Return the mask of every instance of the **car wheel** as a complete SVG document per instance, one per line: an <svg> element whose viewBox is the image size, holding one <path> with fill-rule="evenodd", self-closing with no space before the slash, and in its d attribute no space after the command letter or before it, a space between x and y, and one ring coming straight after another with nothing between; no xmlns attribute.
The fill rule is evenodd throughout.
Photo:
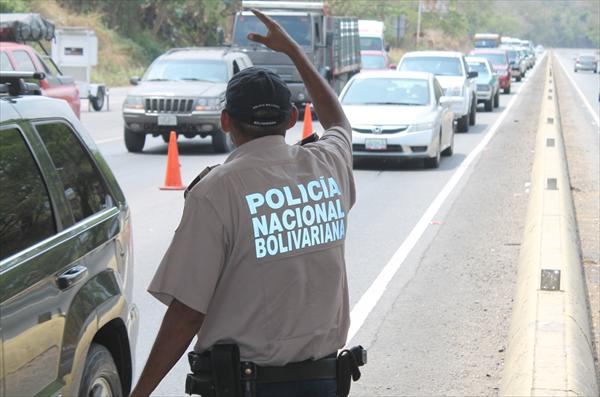
<svg viewBox="0 0 600 397"><path fill-rule="evenodd" d="M78 395L80 396L93 397L100 396L104 397L121 396L123 395L119 374L111 354L104 346L94 343L92 343L88 352L86 360L80 388Z"/></svg>
<svg viewBox="0 0 600 397"><path fill-rule="evenodd" d="M500 95L499 90L495 93L493 104L494 108L498 108L499 106L499 97Z"/></svg>
<svg viewBox="0 0 600 397"><path fill-rule="evenodd" d="M506 87L508 88L503 89L503 93L506 94L510 94L511 92L511 86Z"/></svg>
<svg viewBox="0 0 600 397"><path fill-rule="evenodd" d="M230 135L221 131L212 135L212 145L215 152L220 153L227 153L231 151L233 147L233 143L232 143Z"/></svg>
<svg viewBox="0 0 600 397"><path fill-rule="evenodd" d="M440 167L439 166L441 157L440 149L441 143L441 134L438 138L438 143L435 157L430 158L426 158L424 161L424 166L427 168L431 168L431 169Z"/></svg>
<svg viewBox="0 0 600 397"><path fill-rule="evenodd" d="M100 89L98 89L96 97L90 97L90 101L92 106L95 111L100 111L102 108L104 104L105 99L105 95L104 90Z"/></svg>
<svg viewBox="0 0 600 397"><path fill-rule="evenodd" d="M523 77L519 76L514 79L518 82L520 82L522 78Z"/></svg>
<svg viewBox="0 0 600 397"><path fill-rule="evenodd" d="M471 112L469 118L469 125L473 126L474 125L476 124L477 103L476 102L474 99L472 106Z"/></svg>
<svg viewBox="0 0 600 397"><path fill-rule="evenodd" d="M146 135L143 133L136 133L125 127L124 132L125 146L129 152L138 153L142 151L145 143Z"/></svg>
<svg viewBox="0 0 600 397"><path fill-rule="evenodd" d="M484 102L484 110L487 112L491 112L493 109L493 103L494 99L493 98L489 100Z"/></svg>
<svg viewBox="0 0 600 397"><path fill-rule="evenodd" d="M576 74L578 70L575 68L574 71Z"/></svg>
<svg viewBox="0 0 600 397"><path fill-rule="evenodd" d="M448 157L453 155L454 147L454 130L451 135L451 137L450 146L445 149L445 150L441 152L442 155Z"/></svg>
<svg viewBox="0 0 600 397"><path fill-rule="evenodd" d="M162 140L166 143L169 143L170 138L170 134L166 133L165 133L161 134L161 136Z"/></svg>
<svg viewBox="0 0 600 397"><path fill-rule="evenodd" d="M470 115L468 114L467 114L458 119L457 128L458 132L468 132L469 128L469 119Z"/></svg>

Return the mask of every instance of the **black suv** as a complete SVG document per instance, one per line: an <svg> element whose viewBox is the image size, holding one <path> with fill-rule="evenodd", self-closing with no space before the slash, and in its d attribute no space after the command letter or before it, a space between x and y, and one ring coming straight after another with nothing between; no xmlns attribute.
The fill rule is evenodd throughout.
<svg viewBox="0 0 600 397"><path fill-rule="evenodd" d="M126 200L107 164L66 101L33 95L19 95L18 85L26 90L33 86L16 77L17 73L0 72L0 373L0 396L61 395L96 396L115 396L128 395L132 384L134 351L138 325L138 311L132 302L133 288L132 245L130 213ZM42 73L29 73L27 79Z"/></svg>

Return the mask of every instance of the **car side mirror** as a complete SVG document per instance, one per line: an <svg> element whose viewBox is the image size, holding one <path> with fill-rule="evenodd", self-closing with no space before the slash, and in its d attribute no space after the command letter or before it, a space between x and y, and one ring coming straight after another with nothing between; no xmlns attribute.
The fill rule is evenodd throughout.
<svg viewBox="0 0 600 397"><path fill-rule="evenodd" d="M396 70L397 66L397 64L389 64L389 69L394 70Z"/></svg>
<svg viewBox="0 0 600 397"><path fill-rule="evenodd" d="M137 76L133 76L135 77L131 77L130 80L129 79L131 85L138 85L140 80L141 79Z"/></svg>
<svg viewBox="0 0 600 397"><path fill-rule="evenodd" d="M478 76L478 72L476 71L469 71L468 74L468 78L477 78Z"/></svg>

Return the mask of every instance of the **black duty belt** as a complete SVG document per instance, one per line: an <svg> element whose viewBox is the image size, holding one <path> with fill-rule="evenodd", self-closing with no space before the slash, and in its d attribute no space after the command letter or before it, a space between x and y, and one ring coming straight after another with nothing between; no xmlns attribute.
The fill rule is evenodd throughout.
<svg viewBox="0 0 600 397"><path fill-rule="evenodd" d="M308 360L300 362L290 363L283 366L263 366L255 364L251 362L241 361L241 375L242 379L252 379L258 383L265 383L286 382L312 380L336 379L336 365L337 359L335 353L318 360ZM197 354L192 366L192 372L197 373L210 373L212 370L212 361L209 353Z"/></svg>

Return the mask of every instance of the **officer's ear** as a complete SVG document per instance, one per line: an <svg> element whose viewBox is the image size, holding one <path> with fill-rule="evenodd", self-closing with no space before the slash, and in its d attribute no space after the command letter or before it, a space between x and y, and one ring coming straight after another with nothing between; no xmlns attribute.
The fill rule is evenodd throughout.
<svg viewBox="0 0 600 397"><path fill-rule="evenodd" d="M220 118L221 126L221 128L223 132L228 133L231 131L231 125L232 123L230 115L224 110L222 110Z"/></svg>
<svg viewBox="0 0 600 397"><path fill-rule="evenodd" d="M286 130L287 129L288 130L294 127L298 119L298 114L299 116L298 110L295 105L292 105L292 107L289 121L288 122Z"/></svg>

